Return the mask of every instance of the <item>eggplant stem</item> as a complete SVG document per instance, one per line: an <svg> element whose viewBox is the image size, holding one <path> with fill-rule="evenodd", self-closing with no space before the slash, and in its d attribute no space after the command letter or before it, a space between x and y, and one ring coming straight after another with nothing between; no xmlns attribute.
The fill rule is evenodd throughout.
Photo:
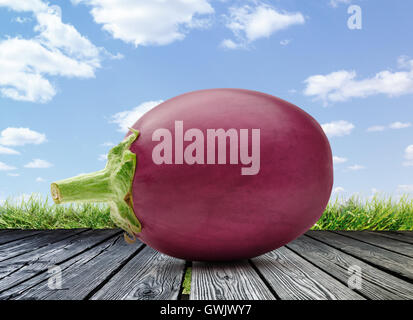
<svg viewBox="0 0 413 320"><path fill-rule="evenodd" d="M132 243L136 241L136 234L140 233L142 228L140 223L135 214L134 209L132 193L132 184L136 169L136 155L129 150L130 146L139 137L139 131L130 128L131 134L127 137L118 145L114 147L109 151L107 163L105 169L93 173L80 175L75 177L55 182L51 184L51 193L53 201L57 204L72 202L104 202L109 203L111 218L116 225L126 231L125 239L128 243Z"/></svg>

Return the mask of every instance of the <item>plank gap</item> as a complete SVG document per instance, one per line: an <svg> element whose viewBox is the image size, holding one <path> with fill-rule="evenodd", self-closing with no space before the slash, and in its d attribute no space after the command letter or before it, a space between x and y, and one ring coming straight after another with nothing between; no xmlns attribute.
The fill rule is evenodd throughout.
<svg viewBox="0 0 413 320"><path fill-rule="evenodd" d="M315 236L312 236L312 233L307 232L306 235L307 236L315 240L319 241L336 249L356 259L360 260L369 265L386 273L391 274L391 275L408 282L412 284L413 280L408 277L403 275L396 271L394 271L389 268L384 267L358 255L341 249L340 246L336 246ZM338 234L330 231L324 231L322 232L327 232L335 234L339 236L342 234ZM351 238L350 237L351 240L360 242L363 243L361 241ZM367 244L371 246L373 245L369 244Z"/></svg>
<svg viewBox="0 0 413 320"><path fill-rule="evenodd" d="M87 294L83 300L88 300L106 285L125 265L142 251L146 246L146 244L142 243L143 244L139 247L138 247L136 251L121 263L116 269L112 271L110 275L90 292Z"/></svg>

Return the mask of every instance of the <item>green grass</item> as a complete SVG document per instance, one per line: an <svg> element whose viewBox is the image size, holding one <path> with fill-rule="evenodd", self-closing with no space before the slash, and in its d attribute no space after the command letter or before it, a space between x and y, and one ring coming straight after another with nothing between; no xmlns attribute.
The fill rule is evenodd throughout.
<svg viewBox="0 0 413 320"><path fill-rule="evenodd" d="M0 228L35 229L53 229L90 228L94 229L111 228L116 227L110 219L110 212L108 206L100 204L85 204L59 205L51 204L49 199L44 200L36 196L30 196L30 197L19 201L7 199L0 207Z"/></svg>
<svg viewBox="0 0 413 320"><path fill-rule="evenodd" d="M406 195L397 200L387 197L375 196L369 199L364 199L354 196L345 201L338 199L329 203L323 215L313 228L315 230L389 230L395 231L402 230L413 230L413 199Z"/></svg>
<svg viewBox="0 0 413 320"><path fill-rule="evenodd" d="M44 200L35 195L19 201L13 200L6 200L0 207L0 228L43 229L74 228L111 228L115 227L110 218L109 208L105 205L99 204L54 205L48 199ZM329 204L322 217L312 229L317 230L413 230L413 199L405 196L395 200L390 197L381 197L377 196L364 201L360 198L353 197L345 201L337 198Z"/></svg>
<svg viewBox="0 0 413 320"><path fill-rule="evenodd" d="M189 295L191 290L191 286L192 268L190 267L188 267L185 274L184 280L182 285L183 289L182 294L187 294Z"/></svg>

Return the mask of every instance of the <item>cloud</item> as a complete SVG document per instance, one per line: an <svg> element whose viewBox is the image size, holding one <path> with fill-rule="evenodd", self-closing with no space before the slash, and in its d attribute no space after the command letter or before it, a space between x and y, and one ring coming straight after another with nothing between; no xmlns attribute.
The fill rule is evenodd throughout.
<svg viewBox="0 0 413 320"><path fill-rule="evenodd" d="M125 133L128 132L128 128L132 126L135 122L147 112L164 101L160 100L158 101L148 101L143 103L131 110L121 112L114 114L111 118L110 123L114 123L119 125L118 131Z"/></svg>
<svg viewBox="0 0 413 320"><path fill-rule="evenodd" d="M60 6L50 6L42 1L16 1L0 0L0 7L6 7L12 10L22 12L31 12L36 20L35 30L36 36L30 39L25 39L18 36L0 41L0 92L2 96L16 100L42 103L50 101L56 93L56 89L46 77L55 76L85 78L90 78L94 77L96 69L100 67L101 54L103 50L93 45L88 39L83 36L71 25L62 22Z"/></svg>
<svg viewBox="0 0 413 320"><path fill-rule="evenodd" d="M235 37L237 42L229 39L224 40L221 44L221 46L225 44L228 49L234 49L242 47L248 47L249 44L261 38L268 38L273 34L281 30L286 29L294 25L300 25L305 23L305 18L300 12L294 13L284 11L280 11L269 5L257 1L257 5L253 7L248 5L237 7L234 6L229 8L229 14L224 16L226 23L226 27L231 30Z"/></svg>
<svg viewBox="0 0 413 320"><path fill-rule="evenodd" d="M234 50L233 49L243 48L244 46L242 44L236 43L232 40L230 39L224 39L221 43L220 45L222 48Z"/></svg>
<svg viewBox="0 0 413 320"><path fill-rule="evenodd" d="M0 171L9 171L17 169L15 168L17 167L10 166L2 162L0 162Z"/></svg>
<svg viewBox="0 0 413 320"><path fill-rule="evenodd" d="M343 193L346 191L343 187L337 187L333 189L333 192L334 194Z"/></svg>
<svg viewBox="0 0 413 320"><path fill-rule="evenodd" d="M334 164L341 164L347 162L348 160L347 158L336 156L334 156L333 159Z"/></svg>
<svg viewBox="0 0 413 320"><path fill-rule="evenodd" d="M385 126L381 126L377 125L375 126L370 127L365 131L370 132L380 132L386 130L386 127Z"/></svg>
<svg viewBox="0 0 413 320"><path fill-rule="evenodd" d="M30 128L14 128L10 127L3 130L0 135L0 144L7 146L22 146L26 144L34 144L38 145L47 141L46 135L29 129Z"/></svg>
<svg viewBox="0 0 413 320"><path fill-rule="evenodd" d="M287 39L283 40L281 40L280 43L282 46L287 46L290 42L291 44L291 40Z"/></svg>
<svg viewBox="0 0 413 320"><path fill-rule="evenodd" d="M43 183L41 182L46 182L44 181L46 180L41 177L37 177L36 180L36 182Z"/></svg>
<svg viewBox="0 0 413 320"><path fill-rule="evenodd" d="M6 175L13 177L17 177L21 175L17 173L16 173L9 173Z"/></svg>
<svg viewBox="0 0 413 320"><path fill-rule="evenodd" d="M30 18L26 17L17 17L11 21L18 22L16 23L22 24L32 21Z"/></svg>
<svg viewBox="0 0 413 320"><path fill-rule="evenodd" d="M402 164L405 166L410 167L408 166L413 166L413 145L409 145L405 150L405 159L406 161Z"/></svg>
<svg viewBox="0 0 413 320"><path fill-rule="evenodd" d="M315 75L308 77L305 81L306 87L304 91L304 95L313 97L317 100L322 100L325 106L330 102L343 102L353 98L365 98L374 95L383 94L389 97L395 97L413 93L413 60L406 61L405 58L401 64L400 59L399 60L398 66L406 70L395 72L386 70L378 72L375 76L363 79L357 79L357 73L354 71L348 71L344 70L338 71L325 75Z"/></svg>
<svg viewBox="0 0 413 320"><path fill-rule="evenodd" d="M107 161L108 157L108 154L100 154L98 158L99 161Z"/></svg>
<svg viewBox="0 0 413 320"><path fill-rule="evenodd" d="M370 132L381 132L387 130L385 129L389 129L398 130L403 129L411 127L411 123L407 122L403 123L404 122L394 122L386 126L378 125L370 127L365 131Z"/></svg>
<svg viewBox="0 0 413 320"><path fill-rule="evenodd" d="M390 129L402 129L406 128L411 127L411 123L393 122L395 123L391 123L389 126Z"/></svg>
<svg viewBox="0 0 413 320"><path fill-rule="evenodd" d="M159 1L137 0L133 1L115 0L72 0L74 4L82 3L92 7L91 12L95 22L102 25L104 30L108 32L116 39L139 46L158 45L166 45L178 40L184 39L189 30L196 28L206 28L210 23L210 15L214 13L214 10L207 0L177 0Z"/></svg>
<svg viewBox="0 0 413 320"><path fill-rule="evenodd" d="M21 153L13 149L4 147L0 145L0 154L7 155L18 155Z"/></svg>
<svg viewBox="0 0 413 320"><path fill-rule="evenodd" d="M341 4L349 4L353 1L351 0L330 0L329 5L330 3L330 6L335 8L339 6Z"/></svg>
<svg viewBox="0 0 413 320"><path fill-rule="evenodd" d="M349 135L355 127L355 125L349 122L341 120L342 121L335 121L328 123L323 124L322 127L325 133L328 137L341 136Z"/></svg>
<svg viewBox="0 0 413 320"><path fill-rule="evenodd" d="M107 147L112 147L116 145L112 142L105 142L100 146Z"/></svg>
<svg viewBox="0 0 413 320"><path fill-rule="evenodd" d="M23 166L26 168L38 168L42 169L49 168L53 166L54 165L49 162L44 160L38 159L33 159L33 160L25 165Z"/></svg>
<svg viewBox="0 0 413 320"><path fill-rule="evenodd" d="M348 170L353 171L359 171L365 169L365 166L359 165L358 164L351 166L347 167Z"/></svg>

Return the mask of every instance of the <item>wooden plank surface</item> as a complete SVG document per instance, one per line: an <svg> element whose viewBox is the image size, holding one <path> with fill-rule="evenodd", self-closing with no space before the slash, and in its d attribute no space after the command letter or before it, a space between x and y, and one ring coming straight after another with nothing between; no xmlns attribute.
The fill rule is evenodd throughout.
<svg viewBox="0 0 413 320"><path fill-rule="evenodd" d="M43 231L33 230L0 230L0 245L6 244L17 240L30 237L37 234L41 233Z"/></svg>
<svg viewBox="0 0 413 320"><path fill-rule="evenodd" d="M413 280L413 259L379 247L348 237L333 232L311 231L305 234L317 240L318 240L360 259L368 263L372 263L381 269L385 269L390 272L398 275L409 280L409 281Z"/></svg>
<svg viewBox="0 0 413 320"><path fill-rule="evenodd" d="M190 299L242 300L247 299L413 299L413 232L339 232L311 231L284 247L248 261L241 261L225 263L213 263L193 262ZM94 230L79 229L73 230L38 231L22 230L0 230L0 299L125 299L130 300L179 299L181 295L181 286L186 268L185 261L166 256L140 243L128 245L123 241L120 230ZM62 272L63 290L51 290L48 285L50 274L47 269L57 265ZM358 266L362 272L362 287L353 290L348 287L347 282L350 275L348 269L353 266Z"/></svg>
<svg viewBox="0 0 413 320"><path fill-rule="evenodd" d="M276 299L269 289L248 261L244 261L221 263L192 262L192 276L190 300L203 300L207 299L216 300L271 300Z"/></svg>
<svg viewBox="0 0 413 320"><path fill-rule="evenodd" d="M128 244L124 241L123 236L120 235L109 239L85 252L67 261L59 266L61 269L62 287L59 291L48 287L49 273L43 273L38 276L18 286L7 292L7 295L0 296L0 299L4 299L59 300L83 300L101 284L105 281L114 273L135 253L139 251L143 244L139 242L132 244Z"/></svg>
<svg viewBox="0 0 413 320"><path fill-rule="evenodd" d="M363 300L363 297L335 279L334 278L285 247L283 247L251 260L268 282L279 297L283 300Z"/></svg>
<svg viewBox="0 0 413 320"><path fill-rule="evenodd" d="M99 290L90 298L94 300L177 300L180 291L185 269L185 261L167 256L156 251L149 247L145 247L141 252L134 257L115 275Z"/></svg>
<svg viewBox="0 0 413 320"><path fill-rule="evenodd" d="M347 284L352 274L349 270L352 267L359 267L361 271L361 289L353 289L369 299L379 300L386 299L413 299L413 284L391 275L349 255L339 250L306 236L303 236L288 244L287 247L339 280L344 284Z"/></svg>
<svg viewBox="0 0 413 320"><path fill-rule="evenodd" d="M0 293L42 272L46 272L50 266L56 265L92 247L108 238L120 233L120 230L89 230L87 231L73 234L73 236L69 237L28 253L0 262Z"/></svg>
<svg viewBox="0 0 413 320"><path fill-rule="evenodd" d="M384 237L379 234L373 233L368 233L360 231L355 231L343 232L338 231L336 233L362 241L373 245L382 248L413 258L413 244L407 243L397 240Z"/></svg>
<svg viewBox="0 0 413 320"><path fill-rule="evenodd" d="M413 244L413 237L406 236L409 234L413 232L405 233L390 231L363 231L366 233L376 234L381 236L384 237L393 239L398 240L402 242Z"/></svg>
<svg viewBox="0 0 413 320"><path fill-rule="evenodd" d="M32 233L32 236L28 237L21 238L7 243L0 246L0 262L32 251L43 247L72 236L76 232L71 230L61 230L57 232L54 230L48 230L42 232L36 233ZM78 232L82 232L86 230L78 230Z"/></svg>

